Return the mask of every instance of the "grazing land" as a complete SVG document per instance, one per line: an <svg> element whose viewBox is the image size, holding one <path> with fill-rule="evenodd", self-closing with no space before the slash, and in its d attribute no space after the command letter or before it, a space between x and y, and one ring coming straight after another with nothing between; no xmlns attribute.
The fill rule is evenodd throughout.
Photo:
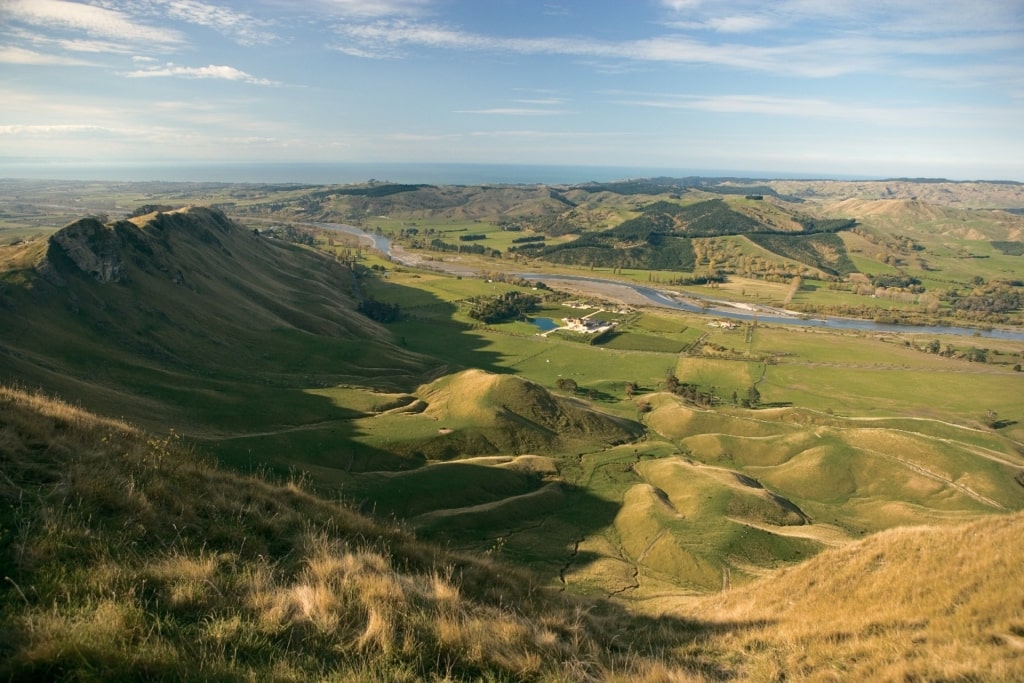
<svg viewBox="0 0 1024 683"><path fill-rule="evenodd" d="M1018 533L1024 502L1024 264L1013 245L1024 240L1013 187L947 184L944 203L910 198L907 183L893 182L888 200L873 196L877 188L758 181L758 199L739 181L680 182L662 179L641 184L440 188L426 185L288 186L7 182L0 232L0 382L6 385L3 494L12 505L4 521L5 609L10 677L74 672L70 651L125 671L255 673L282 657L296 679L312 675L325 651L341 652L341 676L415 680L440 661L451 678L578 680L589 665L604 679L825 677L829 642L837 645L844 677L1012 679L1019 671L1024 604L1004 596L1022 565L998 539ZM894 590L892 604L863 596L844 621L826 604L839 593L855 595L853 567ZM108 483L85 478L86 461L31 463L51 451L107 459L111 448L125 456L109 464ZM941 563L944 544L983 533L991 558ZM73 488L78 507L37 541L32 531L57 509L53 480ZM917 561L929 566L944 607L923 604L921 584L895 580ZM217 501L202 520L169 504L187 488ZM169 627L131 662L112 654L151 628L153 618ZM393 241L390 255L331 225L356 225ZM51 615L60 562L84 562ZM686 311L661 306L627 285L647 287L696 304ZM514 652L445 625L474 623L496 640L506 632ZM617 630L636 630L648 645L616 648L603 639ZM802 324L811 316L850 316L851 329ZM102 607L112 627L92 640L82 640ZM382 599L342 613L344 591ZM157 592L102 598L143 579ZM171 664L192 636L206 644L179 666ZM785 602L801 580L808 588L799 613ZM22 391L37 388L105 417ZM984 624L953 624L956 611L984 616ZM228 534L214 520L235 514L241 529ZM254 645L224 660L238 637ZM305 536L287 525L308 518ZM873 321L926 327L871 327Z"/></svg>

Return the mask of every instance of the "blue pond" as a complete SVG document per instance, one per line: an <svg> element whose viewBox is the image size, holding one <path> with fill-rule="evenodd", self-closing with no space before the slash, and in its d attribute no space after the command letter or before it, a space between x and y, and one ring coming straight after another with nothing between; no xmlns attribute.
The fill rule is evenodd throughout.
<svg viewBox="0 0 1024 683"><path fill-rule="evenodd" d="M550 318L542 317L538 317L536 318L531 318L529 321L543 332L554 330L560 326L556 321Z"/></svg>

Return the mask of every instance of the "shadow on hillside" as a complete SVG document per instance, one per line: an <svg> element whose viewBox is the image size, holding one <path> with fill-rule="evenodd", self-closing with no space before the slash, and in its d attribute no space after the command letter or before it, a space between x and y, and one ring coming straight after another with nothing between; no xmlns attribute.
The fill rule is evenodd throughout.
<svg viewBox="0 0 1024 683"><path fill-rule="evenodd" d="M377 279L373 284L374 296L388 303L398 304L401 311L399 321L385 325L392 333L396 341L403 349L428 356L436 360L438 366L444 366L450 371L468 368L474 368L496 373L509 373L509 369L498 364L499 354L484 349L488 342L474 331L474 325L453 319L457 306L421 289L394 283L384 279Z"/></svg>
<svg viewBox="0 0 1024 683"><path fill-rule="evenodd" d="M704 681L719 681L746 680L738 668L730 668L727 663L731 661L741 667L742 661L736 659L734 652L724 653L719 644L720 639L726 638L735 642L743 642L743 633L767 629L778 623L772 620L699 620L668 614L657 616L646 616L615 602L605 600L594 611L595 616L607 617L614 623L628 625L629 631L616 635L616 642L632 655L651 658L673 668L682 669ZM751 645L768 647L764 641L752 640ZM673 677L663 680L677 680Z"/></svg>

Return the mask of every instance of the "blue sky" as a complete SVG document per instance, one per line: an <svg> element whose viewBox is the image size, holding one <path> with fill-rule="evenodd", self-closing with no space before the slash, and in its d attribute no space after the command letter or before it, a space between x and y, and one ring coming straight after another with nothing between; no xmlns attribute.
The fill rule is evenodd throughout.
<svg viewBox="0 0 1024 683"><path fill-rule="evenodd" d="M469 163L611 166L644 169L726 169L765 173L1006 179L1024 181L1024 0L245 0L0 0L0 175L14 175L21 162L180 163L282 162Z"/></svg>

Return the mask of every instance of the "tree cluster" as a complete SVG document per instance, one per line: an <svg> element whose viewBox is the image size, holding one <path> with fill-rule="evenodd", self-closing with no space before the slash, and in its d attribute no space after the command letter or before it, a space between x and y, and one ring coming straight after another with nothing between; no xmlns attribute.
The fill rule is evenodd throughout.
<svg viewBox="0 0 1024 683"><path fill-rule="evenodd" d="M430 248L437 251L476 254L485 255L497 258L501 256L501 251L496 249L479 244L458 245L445 242L438 237L430 241Z"/></svg>
<svg viewBox="0 0 1024 683"><path fill-rule="evenodd" d="M527 313L535 309L540 301L539 297L514 291L491 297L478 298L474 300L468 315L473 318L489 324L525 318Z"/></svg>
<svg viewBox="0 0 1024 683"><path fill-rule="evenodd" d="M954 293L950 293L951 305L954 311L966 314L971 318L979 315L1002 314L1013 312L1024 308L1024 292L1019 288L1002 282L994 282L976 288L969 294L965 296L959 296Z"/></svg>
<svg viewBox="0 0 1024 683"><path fill-rule="evenodd" d="M400 305L396 304L382 302L371 298L366 298L358 304L357 310L367 317L377 322L386 323L394 322L400 319L401 313Z"/></svg>

